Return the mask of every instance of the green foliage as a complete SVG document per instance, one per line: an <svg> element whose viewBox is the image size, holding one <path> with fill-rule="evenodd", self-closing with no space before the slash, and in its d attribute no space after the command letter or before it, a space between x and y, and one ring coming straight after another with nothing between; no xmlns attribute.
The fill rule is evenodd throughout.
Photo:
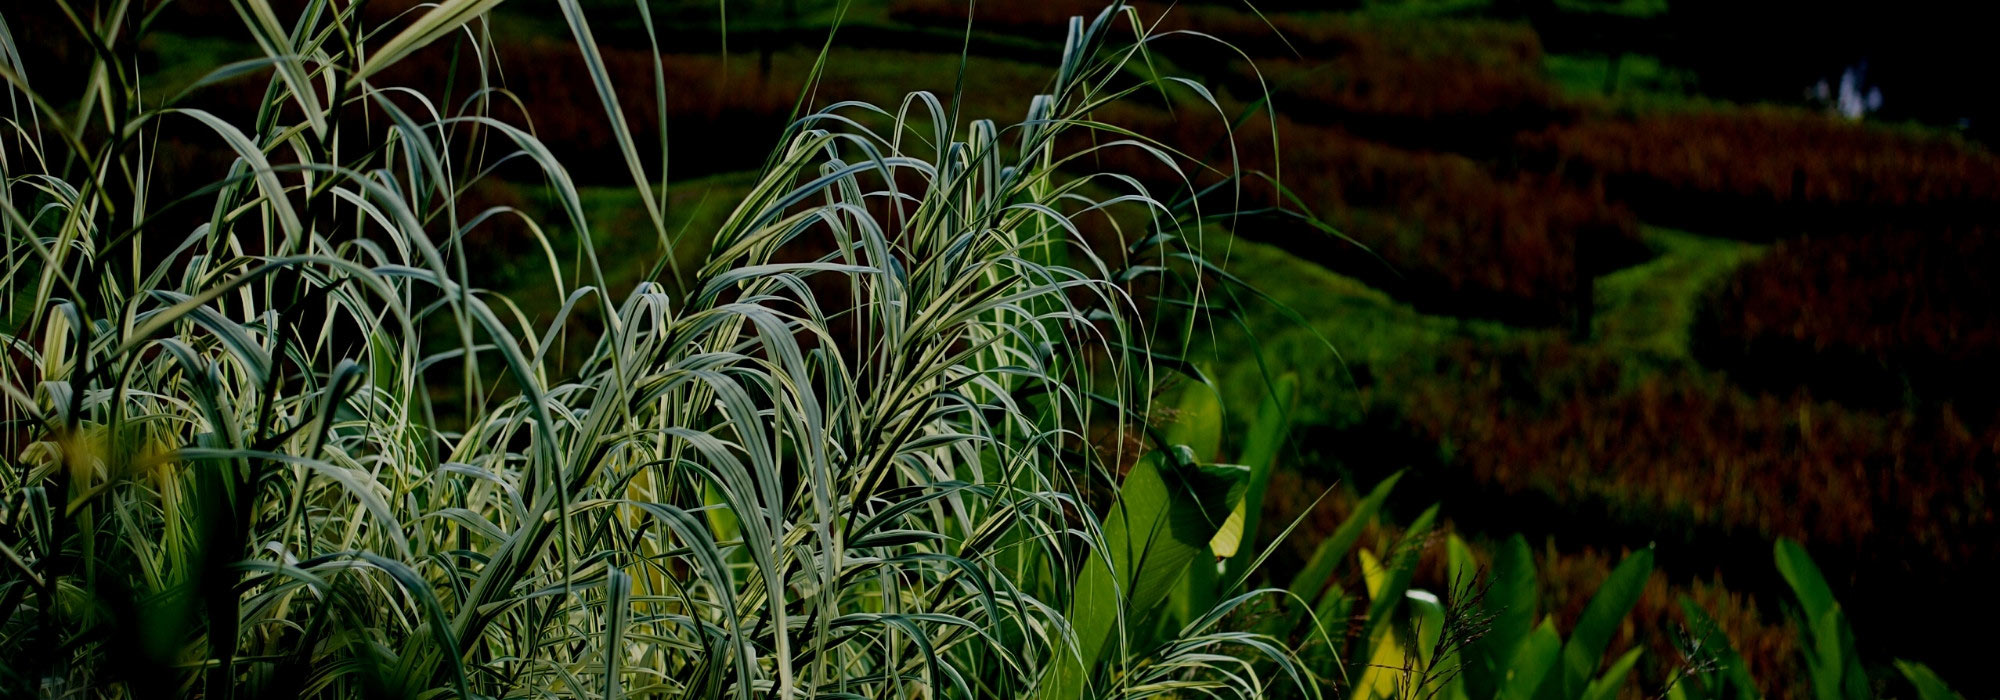
<svg viewBox="0 0 2000 700"><path fill-rule="evenodd" d="M1076 639L1074 649L1059 647L1055 667L1035 697L1057 699L1102 696L1102 687L1087 681L1106 662L1105 650L1118 648L1112 643L1122 630L1143 628L1174 586L1185 580L1188 568L1203 554L1218 525L1211 515L1222 511L1221 497L1230 485L1209 483L1196 465L1183 459L1168 459L1156 452L1140 460L1127 474L1119 489L1119 498L1104 521L1103 538L1076 583L1068 616Z"/></svg>
<svg viewBox="0 0 2000 700"><path fill-rule="evenodd" d="M1604 655L1612 638L1629 617L1654 569L1654 550L1642 547L1624 558L1602 582L1565 638L1552 614L1537 621L1538 579L1531 549L1519 534L1495 546L1490 576L1482 575L1472 548L1454 534L1444 538L1448 595L1407 588L1413 552L1431 530L1435 507L1413 521L1390 556L1379 560L1364 547L1353 561L1371 596L1363 631L1345 651L1353 697L1513 698L1523 700L1604 700L1635 684L1645 648L1630 647L1607 663ZM1831 590L1801 546L1783 539L1776 545L1776 566L1797 595L1802 620L1801 639L1819 698L1869 697L1868 680ZM1684 596L1680 601L1691 636L1662 692L1678 700L1737 700L1762 696L1739 654L1706 611ZM1322 546L1321 553L1344 551L1343 533L1359 532L1400 474L1381 483ZM1898 660L1897 667L1924 699L1957 697L1924 665ZM1318 582L1329 578L1334 570L1317 555L1307 569ZM1317 590L1301 581L1292 591L1303 597ZM1321 603L1320 610L1339 611L1347 605ZM1335 585L1328 596L1344 596Z"/></svg>
<svg viewBox="0 0 2000 700"><path fill-rule="evenodd" d="M1499 692L1495 697L1501 700L1528 700L1537 696L1537 689L1553 680L1550 676L1558 664L1561 653L1562 641L1552 619L1546 619L1517 644L1500 678Z"/></svg>
<svg viewBox="0 0 2000 700"><path fill-rule="evenodd" d="M1866 675L1854 646L1854 637L1842 610L1816 565L1797 541L1782 539L1774 546L1777 568L1796 596L1803 635L1801 647L1806 659L1816 697L1822 700L1857 700L1871 696Z"/></svg>
<svg viewBox="0 0 2000 700"><path fill-rule="evenodd" d="M1854 636L1829 585L1801 543L1790 539L1780 539L1774 546L1775 566L1792 591L1797 607L1793 612L1800 625L1800 650L1805 657L1814 696L1823 700L1847 700L1874 697L1870 678L1856 650ZM1739 655L1723 641L1721 653L1715 658L1720 667L1701 674L1691 673L1692 690L1677 685L1674 692L1682 698L1754 697L1755 691L1747 674L1741 670ZM1959 697L1925 665L1898 659L1894 665L1924 699ZM1695 605L1683 600L1692 623L1711 624ZM1735 696L1719 692L1725 683L1735 687Z"/></svg>
<svg viewBox="0 0 2000 700"><path fill-rule="evenodd" d="M1616 629L1631 611L1653 569L1653 554L1650 548L1637 550L1618 565L1600 587L1583 612L1564 647L1562 697L1581 697L1589 695L1586 685L1602 664L1605 649ZM1630 664L1625 662L1624 667L1629 670ZM1621 678L1625 671L1616 673Z"/></svg>
<svg viewBox="0 0 2000 700"><path fill-rule="evenodd" d="M149 75L133 59L156 14L55 0L88 47L91 78L52 103L1 24L0 73L10 99L0 146L0 225L6 232L0 359L0 694L107 697L986 697L1315 696L1609 700L1650 679L1641 647L1607 658L1653 571L1653 550L1636 549L1606 577L1566 636L1522 536L1492 546L1490 571L1430 506L1398 533L1382 514L1402 472L1373 485L1281 590L1262 566L1280 544L1259 535L1272 481L1295 423L1328 424L1311 379L1241 360L1213 376L1150 342L1178 331L1183 354L1205 326L1197 313L1141 324L1147 305L1203 311L1241 301L1205 286L1283 255L1202 226L1216 214L1169 206L1143 185L1187 183L1199 160L1105 120L1134 92L1221 112L1241 106L1198 82L1164 78L1138 14L1126 8L1078 19L1060 2L1028 9L1027 28L1066 27L1055 77L944 100L925 92L813 111L814 94L752 95L764 116L792 117L775 151L720 125L693 138L765 168L711 188L722 202L690 212L667 186L666 118L677 73L661 58L648 3L614 31L644 31L650 51L599 46L587 15L629 4L563 0L556 8L572 42L521 50L492 36L493 0L447 0L388 22L345 1L214 3L241 21L259 55L199 75L178 64ZM1306 142L1304 165L1389 184L1306 192L1390 241L1385 256L1430 266L1440 286L1572 309L1594 273L1575 247L1583 234L1625 240L1631 224L1603 198L1536 175L1497 180L1478 159L1369 145L1324 127L1273 121L1269 169L1276 174L1277 135ZM1472 76L1444 101L1400 102L1399 91L1313 83L1307 67L1285 94L1393 120L1554 112L1532 31L1488 23L1449 29L1233 14L1209 6L1154 31L1234 17L1231 38L1285 28L1315 57L1393 30L1408 35L1342 64L1420 82ZM1286 358L1302 345L1432 364L1450 341L1513 337L1514 328L1424 316L1344 277L1270 264L1247 277L1279 296L1270 313L1308 322L1268 345ZM1801 545L1780 540L1775 559L1796 596L1806 662L1819 698L1865 698L1872 688L1841 607ZM1599 300L1687 319L1695 292L1756 250L1655 231L1663 259L1605 279ZM1791 176L1776 170L1723 186L1627 153L1639 138L1614 128L1552 128L1527 140L1682 197L1728 199ZM1742 657L1705 610L1681 598L1702 662L1671 677L1670 698L1757 697ZM507 291L482 237L512 224L540 281ZM1680 321L1632 330L1600 318L1599 334L1674 360L1689 353ZM1463 242L1502 241L1554 266L1487 280ZM191 142L231 162L213 184L154 175ZM1752 115L1870 153L1892 137ZM1464 61L1506 63L1491 75L1430 53L1441 36L1490 40ZM1145 224L1105 247L1079 224L1109 208ZM825 92L832 45L778 58ZM573 99L541 101L496 80L510 72L574 88ZM1888 209L1926 198L1816 193L1817 178L1797 198ZM1894 663L1923 700L1958 697L1922 663ZM1446 0L1369 8L1376 15L1464 12L1483 3ZM516 200L480 200L504 170L539 186ZM1173 369L1200 375L1155 411L1149 391ZM1028 98L1022 121L1005 127L975 117L1013 97ZM1444 594L1424 589L1425 556L1444 542ZM1561 3L1566 8L1649 15L1658 2ZM1932 157L1978 176L1992 163L1939 145ZM249 109L208 108L210 91L248 87ZM957 3L901 2L898 11L962 18ZM1452 187L1459 193L1402 220L1400 204ZM1229 242L1239 265L1210 265L1202 240ZM1939 201L1961 207L1985 181L1971 176ZM579 151L615 165L576 182ZM594 149L545 140L552 132L604 141ZM1194 140L1234 142L1230 130L1193 127ZM837 28L849 4L808 14ZM899 54L879 54L877 74L900 72ZM585 72L534 71L558 57ZM1138 162L1142 177L1093 169ZM230 54L206 45L156 55Z"/></svg>
<svg viewBox="0 0 2000 700"><path fill-rule="evenodd" d="M1933 672L1925 664L1898 659L1895 663L1896 667L1917 690L1917 697L1921 700L1962 700L1963 696L1952 690Z"/></svg>
<svg viewBox="0 0 2000 700"><path fill-rule="evenodd" d="M1330 536L1321 541L1303 568L1292 580L1289 589L1297 601L1318 601L1328 582L1375 515L1401 476L1399 472L1377 484Z"/></svg>
<svg viewBox="0 0 2000 700"><path fill-rule="evenodd" d="M1683 596L1678 601L1691 632L1693 652L1697 655L1712 659L1711 668L1704 672L1686 673L1680 682L1673 686L1672 691L1685 698L1754 700L1760 696L1756 683L1750 675L1741 655L1709 614L1690 598Z"/></svg>
<svg viewBox="0 0 2000 700"><path fill-rule="evenodd" d="M0 693L10 695L320 697L1144 697L1164 689L1259 698L1277 684L1318 692L1281 643L1232 625L1242 592L1161 629L1157 609L1208 549L1250 469L1215 464L1182 446L1147 444L1150 457L1077 448L1075 437L1144 420L1157 367L1133 299L1174 267L1204 265L1188 224L1131 179L1081 168L1103 149L1160 150L1147 140L1075 138L1075 131L1120 132L1087 116L1148 86L1125 78L1146 43L1109 43L1104 20L1071 22L1056 76L1006 131L918 92L894 110L847 102L801 116L721 218L696 217L709 252L688 270L667 227L664 154L642 153L617 82L653 79L656 114L667 110L662 76L611 71L578 1L560 6L625 169L654 244L652 273L631 280L597 246L608 227L558 151L493 106L536 99L490 81L508 47L490 33L490 0L450 0L384 26L345 2L313 2L291 15L262 0L233 2L263 53L161 101L119 52L146 30L126 9L61 5L98 53L82 105L51 104L36 92L11 35L2 34L9 131L0 149L7 316L0 333L6 467L0 485ZM495 222L519 220L553 276L522 303L494 290L476 243ZM234 161L213 185L176 183L164 202L147 188L160 134L192 130ZM511 204L464 212L460 200L503 166L541 180L554 234ZM1107 260L1086 241L1075 220L1128 207L1147 225L1138 243ZM473 66L476 100L401 85L419 56ZM190 107L181 98L247 82L264 96L250 118ZM1284 428L1264 428L1252 445L1267 472Z"/></svg>

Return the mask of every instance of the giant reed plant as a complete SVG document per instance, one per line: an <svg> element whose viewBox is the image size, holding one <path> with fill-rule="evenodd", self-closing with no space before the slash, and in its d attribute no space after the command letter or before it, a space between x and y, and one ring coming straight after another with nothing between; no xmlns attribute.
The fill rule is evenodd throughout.
<svg viewBox="0 0 2000 700"><path fill-rule="evenodd" d="M613 83L662 77L607 74L578 1L557 2L594 80L604 116L647 214L661 252L655 275L627 290L608 285L570 168L493 105L536 97L506 92L489 26L496 0L446 0L370 26L356 1L232 2L262 57L221 67L183 92L163 96L137 67L136 46L171 3L52 0L93 57L88 82L59 96L40 90L17 37L0 21L0 75L6 83L0 222L4 229L4 467L0 487L0 693L49 697L923 697L1260 695L1279 682L1315 692L1278 644L1221 624L1245 596L1240 582L1211 611L1144 635L1119 605L1127 587L1078 587L1091 561L1141 569L1145 558L1103 555L1114 536L1145 549L1156 532L1103 526L1109 496L1146 443L1097 436L1141 434L1161 349L1143 308L1201 265L1183 216L1128 178L1088 169L1097 148L1162 149L1089 116L1101 106L1158 85L1207 97L1195 84L1133 79L1151 35L1108 37L1115 11L1071 24L1058 72L1014 126L961 121L949 101L919 93L888 109L844 102L799 117L720 229L683 234L666 225L662 154L641 154L622 115ZM478 230L498 218L520 218L541 244L560 312L534 318L467 260ZM510 208L461 213L455 201L480 178L529 169L557 204L549 226ZM208 186L154 181L170 130L230 155L228 173ZM479 83L449 99L375 80L412 55L469 66ZM1148 227L1122 246L1090 246L1076 222L1109 209L1133 211ZM252 118L230 118L194 107L206 89L259 80L265 97ZM681 270L674 245L695 234L713 242L700 266ZM1082 631L1072 612L1087 609L1113 626Z"/></svg>

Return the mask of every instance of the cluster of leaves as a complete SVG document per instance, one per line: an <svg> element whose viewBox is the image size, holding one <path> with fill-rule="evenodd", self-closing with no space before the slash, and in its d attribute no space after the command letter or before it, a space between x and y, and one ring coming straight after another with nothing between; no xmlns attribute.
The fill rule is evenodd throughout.
<svg viewBox="0 0 2000 700"><path fill-rule="evenodd" d="M1677 672L1702 664L1689 633L1700 622L1741 650L1743 664L1765 693L1780 697L1799 686L1790 681L1801 674L1794 624L1768 616L1755 597L1732 589L1721 575L1682 582L1671 581L1667 572L1654 569L1646 579L1626 621L1614 631L1605 650L1607 658L1617 659L1637 648L1645 651L1634 671L1632 687L1662 686ZM1409 530L1382 516L1363 527L1360 541L1375 551L1393 551L1399 541L1411 540L1421 547L1411 585L1428 591L1456 592L1456 602L1476 609L1486 607L1491 585L1483 589L1454 578L1468 559L1481 574L1492 572L1503 551L1517 546L1512 536L1495 539L1466 533L1464 524L1445 511L1429 537L1409 538ZM1590 545L1560 549L1554 536L1533 548L1525 565L1537 573L1533 607L1560 630L1574 629L1629 548L1600 549ZM1327 488L1319 479L1283 472L1273 482L1269 517L1302 516L1301 532L1334 532L1368 504L1363 496L1338 487L1317 508L1311 496ZM1279 569L1293 568L1317 554L1314 540L1292 537L1273 559ZM1363 583L1358 571L1335 571L1338 584L1358 591ZM1459 563L1452 560L1451 550L1462 547ZM1689 616L1690 606L1702 614L1699 618Z"/></svg>
<svg viewBox="0 0 2000 700"><path fill-rule="evenodd" d="M537 101L486 81L508 60L487 16L496 0L449 0L382 27L353 2L229 3L263 55L217 68L182 94L155 96L129 60L164 9L59 5L91 49L94 76L73 104L47 101L6 22L0 25L0 74L9 98L0 205L5 242L0 519L0 690L9 695L376 697L1143 697L1169 691L1260 698L1279 682L1312 696L1317 688L1270 636L1220 625L1254 591L1210 577L1203 599L1163 626L1154 609L1242 504L1242 474L1142 440L1151 457L1086 449L1080 436L1144 418L1158 353L1131 289L1203 262L1165 205L1128 176L1067 168L1099 149L1159 150L1134 140L1070 151L1063 131L1106 128L1083 117L1148 86L1122 79L1145 43L1106 46L1106 19L1071 25L1055 77L1009 128L960 116L934 95L912 94L894 110L842 102L792 121L693 269L682 269L664 214L666 155L644 148L626 98L649 93L655 116L671 110L668 70L615 71L577 0L558 2L583 71L553 110L595 111L612 156L650 225L658 263L631 289L613 288L590 234L556 250L543 225L479 182L508 166L543 182L560 226L594 228L569 166L524 120L492 105ZM510 218L533 237L550 271L553 317L533 317L491 285L471 250L488 224ZM151 183L161 130L187 126L228 158L219 179L156 199ZM398 64L451 36L481 79L461 92L433 92ZM1147 235L1104 256L1081 240L1073 220L1122 206L1147 214ZM264 96L244 115L205 111L188 97L251 75ZM715 132L718 143L762 155L768 143ZM565 337L581 329L592 339L567 358ZM467 191L493 205L468 212Z"/></svg>
<svg viewBox="0 0 2000 700"><path fill-rule="evenodd" d="M1983 416L1996 405L1986 388L1996 385L1991 359L2000 349L2000 288L1990 272L2000 265L2000 245L1986 229L1802 237L1781 242L1714 291L1697 322L1695 340L1706 361L1729 369L1739 382L1781 389L1810 384L1820 393L1867 405L1895 406L1914 401L1954 400Z"/></svg>
<svg viewBox="0 0 2000 700"><path fill-rule="evenodd" d="M1357 673L1344 686L1353 698L1615 698L1656 682L1645 694L1677 700L1762 697L1782 673L1801 671L1809 675L1807 686L1820 698L1867 698L1880 687L1866 674L1845 614L1819 569L1798 542L1780 538L1774 552L1777 573L1791 591L1788 629L1798 636L1782 646L1799 654L1798 663L1754 664L1739 649L1740 633L1718 622L1713 596L1681 595L1663 603L1665 584L1653 569L1656 555L1652 547L1631 551L1615 564L1595 568L1588 589L1565 583L1574 574L1551 565L1577 563L1552 556L1540 560L1520 534L1476 548L1436 523L1437 506L1430 507L1397 534L1384 555L1352 547L1363 530L1397 530L1379 519L1382 503L1403 475L1390 476L1351 506L1346 517L1313 553L1292 588L1294 595L1320 594L1315 616L1323 622L1357 612L1343 639L1328 641ZM1943 700L1959 697L1923 664L1897 659L1894 666L1921 698ZM1681 626L1663 654L1662 637L1638 638L1633 625L1657 625L1670 619ZM1367 596L1347 594L1344 583L1363 587ZM1428 581L1438 592L1412 586L1413 581ZM1664 657L1641 664L1648 651ZM1769 673L1760 679L1751 672L1762 666ZM1352 550L1352 571L1346 570L1345 557Z"/></svg>

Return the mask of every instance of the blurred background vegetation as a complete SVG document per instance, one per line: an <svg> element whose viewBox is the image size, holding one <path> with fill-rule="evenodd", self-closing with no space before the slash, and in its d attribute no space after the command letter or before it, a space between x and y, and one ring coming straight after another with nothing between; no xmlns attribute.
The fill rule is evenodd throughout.
<svg viewBox="0 0 2000 700"><path fill-rule="evenodd" d="M1865 658L1921 658L1971 697L2000 692L1977 629L2000 614L1992 588L2000 540L1988 494L2000 480L1999 315L1994 314L2000 163L1987 147L2000 113L1976 74L1987 63L1974 10L1940 4L1585 0L1230 1L1136 2L1141 18L1226 40L1242 53L1193 36L1156 43L1161 72L1199 76L1235 120L1234 127L1167 97L1105 116L1203 162L1230 160L1272 176L1209 192L1213 209L1251 212L1216 223L1220 264L1277 301L1218 298L1242 323L1193 330L1237 430L1278 374L1298 373L1298 405L1261 522L1271 538L1332 484L1337 490L1271 562L1283 581L1384 477L1407 469L1362 540L1385 552L1427 505L1484 562L1514 533L1524 534L1542 581L1540 606L1569 630L1618 560L1652 544L1656 560L1629 620L1612 635L1607 658L1647 646L1627 696L1653 696L1686 660L1684 595L1709 612L1770 698L1812 695L1785 582L1771 565L1772 542L1791 537L1810 551L1848 611ZM764 154L726 144L774 141L796 110L854 98L891 106L912 89L951 95L962 80L967 114L1009 121L1047 79L1069 16L1097 14L1101 0L855 0L653 1L650 27L629 0L585 1L613 75L651 75L649 33L658 38L669 94L656 102L650 78L622 81L627 120L638 128L639 151L669 153L669 229L691 231L686 263L752 180ZM524 119L572 167L617 297L653 270L654 239L567 29L551 4L507 2L495 13L504 85L535 100L496 108L505 119ZM258 56L226 0L180 0L138 54L170 93L225 62ZM85 48L56 11L29 2L6 11L48 86L82 85ZM473 247L531 316L551 317L562 300L532 293L547 280L531 234L499 224ZM533 212L554 206L538 177L482 180L458 205L467 214L502 204ZM444 93L471 82L445 41L383 81ZM228 168L233 155L165 137L157 148L165 187ZM263 104L266 79L250 78L205 90L201 107L240 120ZM1416 583L1446 589L1447 547L1436 537L1419 548ZM1170 185L1170 170L1127 148L1102 165ZM366 10L390 22L413 2L372 0ZM836 25L825 75L807 82Z"/></svg>

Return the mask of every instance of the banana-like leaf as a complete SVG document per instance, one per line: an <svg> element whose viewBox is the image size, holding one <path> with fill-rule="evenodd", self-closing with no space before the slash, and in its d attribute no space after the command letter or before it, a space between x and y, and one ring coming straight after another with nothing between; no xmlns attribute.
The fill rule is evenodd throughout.
<svg viewBox="0 0 2000 700"><path fill-rule="evenodd" d="M1403 473L1397 472L1381 482L1358 503L1354 511L1317 548L1304 567L1294 577L1288 588L1298 599L1308 601L1317 600L1338 566L1359 538L1363 530L1372 519ZM1293 626L1297 619L1303 615L1293 618Z"/></svg>
<svg viewBox="0 0 2000 700"><path fill-rule="evenodd" d="M1776 542L1774 555L1778 569L1793 591L1808 622L1816 621L1837 605L1829 587L1817 566L1799 543L1787 538Z"/></svg>
<svg viewBox="0 0 2000 700"><path fill-rule="evenodd" d="M1297 376L1288 372L1277 380L1272 390L1260 404L1255 421L1251 425L1238 462L1248 467L1250 472L1242 487L1243 495L1234 505L1229 516L1210 544L1217 557L1229 559L1227 573L1222 580L1232 580L1248 562L1236 560L1248 541L1253 552L1264 499L1279 450L1290 430L1290 417L1297 398Z"/></svg>
<svg viewBox="0 0 2000 700"><path fill-rule="evenodd" d="M1191 382L1183 389L1170 423L1164 429L1164 438L1168 445L1186 445L1201 463L1215 462L1220 453L1222 433L1222 406L1215 389L1205 383Z"/></svg>
<svg viewBox="0 0 2000 700"><path fill-rule="evenodd" d="M1553 619L1546 619L1523 639L1504 667L1504 671L1498 678L1498 700L1531 700L1557 664L1562 653L1562 640L1555 627Z"/></svg>
<svg viewBox="0 0 2000 700"><path fill-rule="evenodd" d="M1370 636L1364 655L1358 658L1366 660L1359 672L1359 680L1354 687L1354 700L1368 700L1372 698L1388 698L1396 696L1403 669L1408 666L1404 651L1394 630L1385 628L1378 634ZM1357 551L1357 560L1363 572L1364 587L1370 598L1372 610L1374 602L1380 600L1391 576L1386 566L1367 547Z"/></svg>
<svg viewBox="0 0 2000 700"><path fill-rule="evenodd" d="M1638 600L1653 569L1653 550L1649 547L1629 554L1609 575L1593 597L1572 631L1564 649L1564 664L1563 697L1579 697L1585 693L1587 683L1602 663L1605 650L1612 636Z"/></svg>
<svg viewBox="0 0 2000 700"><path fill-rule="evenodd" d="M1624 654L1609 667L1604 674L1589 683L1580 697L1584 700L1615 700L1621 687L1625 684L1625 680L1643 652L1643 647L1635 647Z"/></svg>
<svg viewBox="0 0 2000 700"><path fill-rule="evenodd" d="M1106 654L1118 648L1122 629L1135 628L1156 610L1193 560L1204 553L1219 521L1204 514L1219 512L1221 495L1227 492L1227 484L1203 483L1208 477L1192 466L1157 452L1149 454L1132 467L1120 488L1119 498L1103 522L1103 549L1093 553L1076 582L1070 606L1070 622L1076 645L1060 645L1059 655L1042 680L1036 696L1045 700L1068 700L1096 695L1087 693L1090 680L1100 664L1117 657ZM1214 502L1202 503L1204 495Z"/></svg>
<svg viewBox="0 0 2000 700"><path fill-rule="evenodd" d="M1523 536L1516 534L1503 543L1495 554L1491 581L1482 600L1483 613L1491 618L1487 633L1473 644L1467 653L1466 686L1472 697L1493 697L1503 686L1509 664L1532 631L1537 612L1538 580L1531 550Z"/></svg>
<svg viewBox="0 0 2000 700"><path fill-rule="evenodd" d="M1448 591L1455 598L1479 589L1483 582L1483 576L1476 559L1470 548L1456 533L1447 536L1447 579Z"/></svg>
<svg viewBox="0 0 2000 700"><path fill-rule="evenodd" d="M1935 673L1924 664L1898 659L1894 663L1903 676L1916 688L1919 700L1963 700L1963 696L1952 689Z"/></svg>
<svg viewBox="0 0 2000 700"><path fill-rule="evenodd" d="M1821 700L1861 700L1871 696L1866 676L1855 651L1852 631L1839 604L1818 567L1798 542L1785 537L1774 545L1774 559L1781 574L1793 591L1803 617L1801 644L1814 685L1815 696Z"/></svg>
<svg viewBox="0 0 2000 700"><path fill-rule="evenodd" d="M1439 505L1432 505L1411 524L1385 561L1372 565L1364 560L1363 567L1371 598L1367 620L1368 642L1371 648L1400 647L1394 640L1392 617L1405 599L1420 556L1423 542L1428 538L1439 509ZM1351 669L1350 673L1364 676L1378 665L1370 660L1368 669Z"/></svg>

